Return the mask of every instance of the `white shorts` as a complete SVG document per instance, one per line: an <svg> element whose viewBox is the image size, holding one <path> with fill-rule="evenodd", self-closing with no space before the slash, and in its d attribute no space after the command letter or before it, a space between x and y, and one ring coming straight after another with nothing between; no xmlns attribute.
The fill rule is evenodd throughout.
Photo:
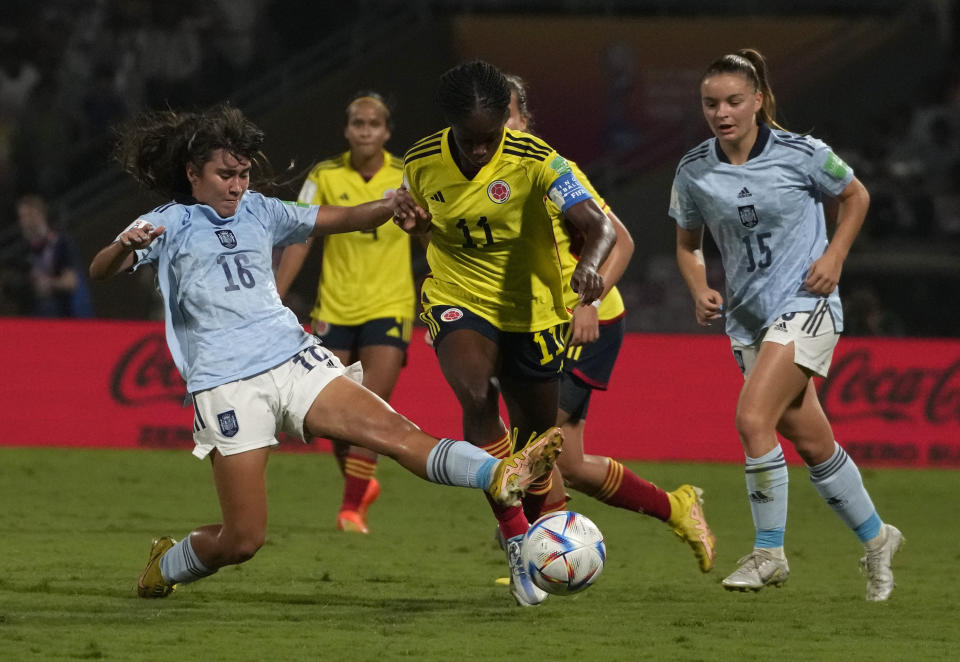
<svg viewBox="0 0 960 662"><path fill-rule="evenodd" d="M762 342L774 342L784 345L794 342L794 362L821 377L826 377L832 360L833 353L839 338L832 315L826 300L821 300L815 309L808 312L786 313L778 318L765 331L760 341L751 345L745 345L731 339L731 344L734 356L745 378L752 370Z"/></svg>
<svg viewBox="0 0 960 662"><path fill-rule="evenodd" d="M304 421L311 406L324 387L337 377L344 375L360 384L362 373L359 362L345 368L331 352L320 345L315 345L300 352L289 360L265 372L194 394L194 455L202 459L215 449L225 456L279 444L276 435L281 431L305 440Z"/></svg>

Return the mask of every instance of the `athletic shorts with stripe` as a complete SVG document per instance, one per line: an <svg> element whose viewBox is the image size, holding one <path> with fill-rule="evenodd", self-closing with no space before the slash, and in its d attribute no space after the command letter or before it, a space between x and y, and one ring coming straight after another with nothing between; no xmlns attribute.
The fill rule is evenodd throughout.
<svg viewBox="0 0 960 662"><path fill-rule="evenodd" d="M560 409L569 414L573 420L585 419L592 390L606 390L625 335L625 316L605 323L601 322L597 340L586 345L566 347L560 391Z"/></svg>
<svg viewBox="0 0 960 662"><path fill-rule="evenodd" d="M565 335L569 324L565 323L536 332L508 332L498 329L485 319L461 306L432 304L420 316L429 329L436 350L447 335L456 330L467 329L477 332L494 342L501 349L501 373L508 376L537 380L554 380L560 378L565 344Z"/></svg>
<svg viewBox="0 0 960 662"><path fill-rule="evenodd" d="M826 378L839 337L826 299L822 299L812 311L783 314L770 325L761 336L761 340L750 345L745 345L731 339L731 345L734 357L745 379L752 369L762 342L775 342L782 345L794 344L794 363L821 377Z"/></svg>
<svg viewBox="0 0 960 662"><path fill-rule="evenodd" d="M304 424L306 415L317 396L330 381L342 375L360 383L363 377L358 363L345 368L333 354L319 343L301 351L285 362L265 372L193 394L195 456L202 459L215 449L225 456L279 444L276 435L281 431L305 440Z"/></svg>

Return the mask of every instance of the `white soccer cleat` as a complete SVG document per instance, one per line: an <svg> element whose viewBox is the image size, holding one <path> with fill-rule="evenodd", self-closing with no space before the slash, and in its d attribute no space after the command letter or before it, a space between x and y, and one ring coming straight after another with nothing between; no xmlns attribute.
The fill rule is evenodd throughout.
<svg viewBox="0 0 960 662"><path fill-rule="evenodd" d="M871 601L883 601L888 599L895 585L891 567L893 557L905 540L901 532L894 526L887 524L883 524L879 535L880 541L866 550L866 555L859 560L861 571L867 574L866 600Z"/></svg>
<svg viewBox="0 0 960 662"><path fill-rule="evenodd" d="M545 600L548 594L535 585L523 564L521 557L521 543L524 536L516 536L506 541L507 558L510 571L510 589L518 605L525 607L538 605Z"/></svg>
<svg viewBox="0 0 960 662"><path fill-rule="evenodd" d="M738 561L738 568L721 582L726 590L735 590L744 591L749 590L758 591L766 586L773 586L780 587L789 578L789 566L782 550L778 552L765 548L755 548L751 553Z"/></svg>

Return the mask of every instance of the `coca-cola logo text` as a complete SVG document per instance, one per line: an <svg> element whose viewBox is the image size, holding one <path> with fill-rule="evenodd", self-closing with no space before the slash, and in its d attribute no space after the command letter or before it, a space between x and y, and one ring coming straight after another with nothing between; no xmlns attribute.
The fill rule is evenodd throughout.
<svg viewBox="0 0 960 662"><path fill-rule="evenodd" d="M820 397L828 417L836 423L860 419L876 418L895 423L923 423L935 425L960 425L960 358L943 367L926 367L913 365L904 367L878 364L870 350L865 348L853 351L841 357L831 369L830 376L821 384Z"/></svg>
<svg viewBox="0 0 960 662"><path fill-rule="evenodd" d="M169 401L182 402L185 394L185 386L167 349L163 333L151 333L137 339L122 355L113 368L111 379L111 395L116 402L124 405L135 406L160 401Z"/></svg>

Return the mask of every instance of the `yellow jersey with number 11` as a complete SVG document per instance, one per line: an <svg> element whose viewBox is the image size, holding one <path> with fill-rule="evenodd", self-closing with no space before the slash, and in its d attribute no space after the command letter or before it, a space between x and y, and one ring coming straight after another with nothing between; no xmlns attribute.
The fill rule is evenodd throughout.
<svg viewBox="0 0 960 662"><path fill-rule="evenodd" d="M465 178L451 154L449 127L415 143L404 157L404 181L414 199L432 214L432 235L426 256L432 273L423 284L421 298L425 308L439 304L463 306L501 330L512 332L533 332L551 327L570 319L564 300L563 275L551 221L543 196L575 192L565 198L567 206L590 198L572 177L568 163L540 138L519 131L505 131L495 156L471 179Z"/></svg>

